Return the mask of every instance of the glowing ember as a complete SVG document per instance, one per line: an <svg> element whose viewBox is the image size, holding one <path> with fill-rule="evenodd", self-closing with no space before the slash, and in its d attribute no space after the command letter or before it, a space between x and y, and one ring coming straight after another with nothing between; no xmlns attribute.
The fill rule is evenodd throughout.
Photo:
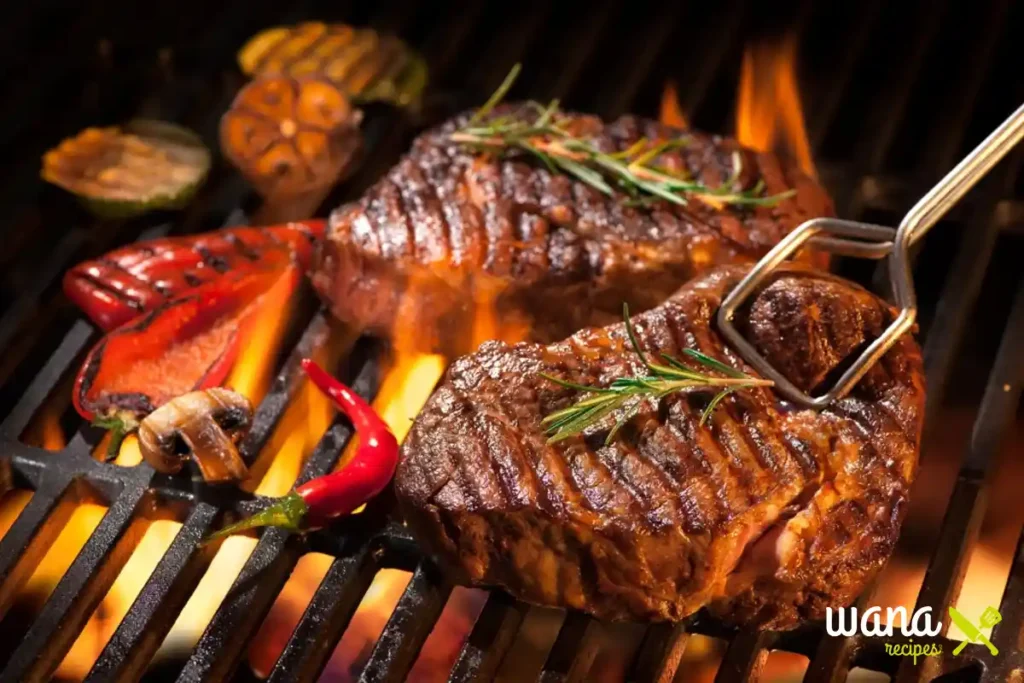
<svg viewBox="0 0 1024 683"><path fill-rule="evenodd" d="M679 128L688 128L688 123L684 113L681 107L675 82L670 80L665 85L662 94L658 120L662 123L671 126Z"/></svg>
<svg viewBox="0 0 1024 683"><path fill-rule="evenodd" d="M785 151L792 155L802 170L814 176L815 172L804 120L795 70L797 43L794 35L789 35L779 42L764 42L748 46L743 55L739 88L736 121L736 138L746 146L763 151Z"/></svg>

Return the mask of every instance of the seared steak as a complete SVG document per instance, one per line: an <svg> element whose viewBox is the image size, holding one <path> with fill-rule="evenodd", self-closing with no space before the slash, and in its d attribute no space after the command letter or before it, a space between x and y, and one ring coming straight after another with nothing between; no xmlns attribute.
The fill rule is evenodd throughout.
<svg viewBox="0 0 1024 683"><path fill-rule="evenodd" d="M541 418L580 399L581 394L540 377L541 372L588 386L605 386L617 377L642 374L643 368L628 344L623 324L584 330L556 344L487 342L476 353L457 359L415 423L404 445L395 485L404 516L418 537L465 582L505 587L512 595L534 603L574 608L609 619L678 620L705 606L732 622L785 628L823 615L825 608L849 604L890 555L897 537L917 463L925 393L920 348L910 336L903 338L847 397L820 412L795 409L767 387L728 396L703 426L699 416L713 393L674 394L646 404L609 445L604 445L608 423L559 443L548 444ZM800 266L789 266L760 291L743 314L745 335L799 386L809 390L884 328L895 312L883 301L850 282ZM722 297L746 272L743 266L726 266L690 281L664 304L633 318L641 346L652 356L693 347L751 374L756 374L724 346L712 323Z"/></svg>
<svg viewBox="0 0 1024 683"><path fill-rule="evenodd" d="M468 121L465 114L417 138L410 152L358 201L339 208L331 215L327 238L315 258L312 281L337 318L371 332L386 333L395 318L426 335L431 328L464 332L475 303L495 304L500 315L528 315L535 339L552 342L588 325L611 323L625 300L638 312L659 304L694 274L714 265L757 259L800 223L812 217L833 215L832 203L822 188L788 161L740 147L735 140L667 127L656 122L629 115L607 124L592 116L571 115L575 126L605 152L624 151L642 138L653 141L681 138L687 143L658 157L654 163L687 174L711 188L722 186L739 167L738 185L747 190L763 180L765 196L796 190L795 195L772 206L714 206L694 197L683 207L662 200L643 207L624 193L609 196L560 172L555 174L527 153L504 159L482 154L448 139ZM500 113L528 117L537 113L511 105Z"/></svg>

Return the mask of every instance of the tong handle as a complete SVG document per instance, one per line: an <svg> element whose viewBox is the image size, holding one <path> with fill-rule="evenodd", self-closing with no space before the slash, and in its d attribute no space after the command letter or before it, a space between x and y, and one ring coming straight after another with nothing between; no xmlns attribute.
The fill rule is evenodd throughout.
<svg viewBox="0 0 1024 683"><path fill-rule="evenodd" d="M890 258L890 274L896 299L904 308L910 306L916 312L916 298L911 279L909 248L915 243L995 165L1024 137L1024 105L1023 104L961 161L910 209L901 222L896 234Z"/></svg>
<svg viewBox="0 0 1024 683"><path fill-rule="evenodd" d="M962 160L910 209L903 219L897 231L897 246L901 241L911 245L918 240L996 164L1024 137L1024 103Z"/></svg>

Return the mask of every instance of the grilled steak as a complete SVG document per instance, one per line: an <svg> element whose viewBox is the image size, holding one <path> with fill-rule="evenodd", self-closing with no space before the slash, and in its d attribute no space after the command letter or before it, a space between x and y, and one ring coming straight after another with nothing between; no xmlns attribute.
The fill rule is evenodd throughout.
<svg viewBox="0 0 1024 683"><path fill-rule="evenodd" d="M620 325L586 329L555 345L489 343L455 362L415 423L404 445L395 485L404 516L418 537L464 581L501 587L529 602L578 609L610 619L679 620L705 605L728 621L782 628L823 615L825 608L849 604L890 555L905 511L908 491L916 470L925 398L920 347L908 336L901 340L847 397L820 412L794 409L766 387L729 395L703 426L699 416L713 393L673 394L644 406L606 446L607 423L562 442L548 444L541 418L580 399L580 393L540 377L540 372L590 386L605 386L615 378L644 372ZM743 333L800 387L810 390L886 326L895 312L877 297L844 280L794 264L775 276L741 313ZM679 357L681 348L695 348L754 375L726 346L712 325L721 298L746 272L743 266L725 266L692 280L662 305L633 318L640 344L652 357L660 352Z"/></svg>
<svg viewBox="0 0 1024 683"><path fill-rule="evenodd" d="M607 124L592 116L572 115L573 125L605 152L624 151L642 138L652 141L682 138L686 144L656 158L657 165L688 174L712 189L724 185L738 169L737 184L745 190L764 182L764 196L795 190L795 195L772 206L714 206L693 196L684 207L663 200L644 207L625 194L610 196L565 174L552 172L527 153L499 160L449 140L451 133L467 124L463 115L416 139L410 152L358 201L339 208L331 215L328 236L315 258L312 281L337 318L371 332L386 333L397 316L410 329L464 331L475 304L494 305L501 316L528 314L535 339L558 340L587 325L611 323L625 300L638 312L659 304L695 273L717 264L756 259L805 219L833 214L832 203L821 187L791 164L772 155L743 149L735 140L672 128L630 115ZM510 104L501 114L528 117L537 114Z"/></svg>

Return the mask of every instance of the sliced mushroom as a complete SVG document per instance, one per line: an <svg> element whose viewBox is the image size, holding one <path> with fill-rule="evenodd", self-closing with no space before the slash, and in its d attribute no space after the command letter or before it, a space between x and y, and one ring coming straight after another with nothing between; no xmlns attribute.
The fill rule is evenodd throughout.
<svg viewBox="0 0 1024 683"><path fill-rule="evenodd" d="M252 406L246 397L225 388L213 388L181 395L154 411L141 422L138 432L141 453L146 461L159 472L177 473L189 457L194 458L205 481L213 483L244 480L249 472L237 449L237 444L250 426L253 413Z"/></svg>

